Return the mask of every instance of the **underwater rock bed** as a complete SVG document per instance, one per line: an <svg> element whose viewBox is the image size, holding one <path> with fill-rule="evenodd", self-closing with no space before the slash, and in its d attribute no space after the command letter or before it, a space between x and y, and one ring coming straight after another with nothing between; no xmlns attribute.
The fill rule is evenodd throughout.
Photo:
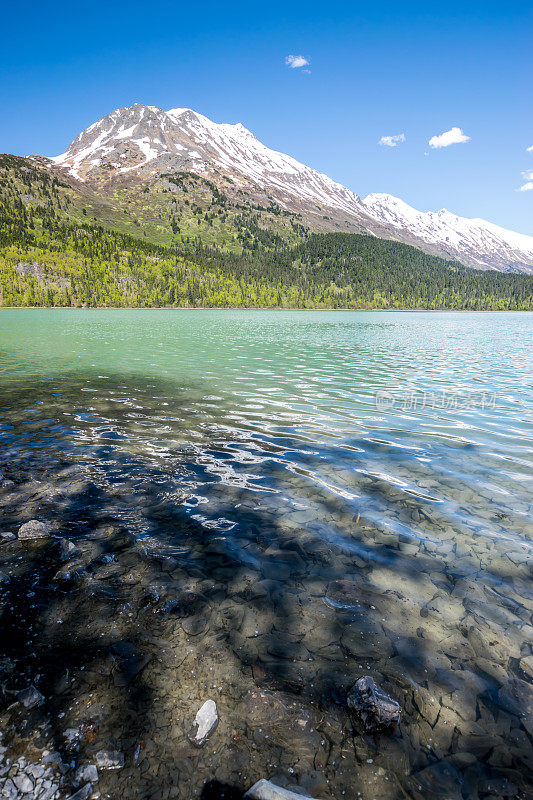
<svg viewBox="0 0 533 800"><path fill-rule="evenodd" d="M481 800L530 797L533 787L533 688L530 562L501 556L487 539L472 545L480 564L505 571L506 591L479 582L479 569L462 569L456 539L440 531L439 543L390 541L399 558L416 556L416 571L398 570L393 583L384 567L349 554L332 561L329 551L296 515L268 535L255 530L249 536L269 557L260 563L247 539L240 542L249 558L236 554L233 541L176 513L172 518L179 544L137 536L122 520L109 518L119 503L126 509L129 497L93 485L72 466L40 471L5 466L0 498L4 521L0 533L0 668L1 788L5 797L68 798L237 798L262 779L320 799L351 797L381 800L436 797ZM388 735L367 735L354 728L347 705L348 692L358 679L367 675L404 709L398 727ZM218 722L199 747L189 738L196 714L209 699L216 704ZM48 534L35 539L18 537L19 526L34 519L48 526ZM151 507L163 515L164 497L151 497ZM453 570L445 556L453 551Z"/></svg>

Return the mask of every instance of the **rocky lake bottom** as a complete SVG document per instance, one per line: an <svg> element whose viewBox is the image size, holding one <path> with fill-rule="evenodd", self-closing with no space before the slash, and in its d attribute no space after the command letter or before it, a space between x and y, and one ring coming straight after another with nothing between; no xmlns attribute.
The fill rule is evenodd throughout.
<svg viewBox="0 0 533 800"><path fill-rule="evenodd" d="M265 404L265 386L245 396L232 386L230 403L212 377L177 388L167 377L119 375L100 359L90 376L61 371L24 378L4 351L0 433L0 797L58 799L239 798L262 779L272 782L249 795L260 800L292 798L276 792L275 785L307 797L364 800L492 800L533 798L533 611L530 474L527 409L515 405L467 413L445 410L423 409L366 410L356 425L347 387L323 399L328 373L313 388L312 413L305 393ZM353 685L369 676L397 720L385 730L354 714ZM28 370L29 351L25 349L20 368ZM232 346L239 349L243 331L237 331Z"/></svg>

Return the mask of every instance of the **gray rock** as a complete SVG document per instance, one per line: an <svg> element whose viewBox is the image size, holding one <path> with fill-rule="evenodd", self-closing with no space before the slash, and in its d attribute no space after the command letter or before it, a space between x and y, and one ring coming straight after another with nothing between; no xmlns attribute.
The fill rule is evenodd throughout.
<svg viewBox="0 0 533 800"><path fill-rule="evenodd" d="M184 631L188 634L193 636L197 635L201 633L205 630L206 626L206 620L201 617L195 616L184 619L181 623Z"/></svg>
<svg viewBox="0 0 533 800"><path fill-rule="evenodd" d="M9 581L9 576L5 573L1 571L0 572L0 583L4 583L8 581Z"/></svg>
<svg viewBox="0 0 533 800"><path fill-rule="evenodd" d="M191 730L188 735L191 742L200 748L215 730L218 724L219 720L216 704L213 700L207 700L201 707L197 713Z"/></svg>
<svg viewBox="0 0 533 800"><path fill-rule="evenodd" d="M401 708L397 702L380 690L370 676L365 676L360 678L352 688L347 697L347 703L350 715L361 731L365 733L391 732L400 720Z"/></svg>
<svg viewBox="0 0 533 800"><path fill-rule="evenodd" d="M5 782L2 791L2 795L10 800L15 800L18 796L18 792L12 780L9 777Z"/></svg>
<svg viewBox="0 0 533 800"><path fill-rule="evenodd" d="M69 746L71 746L77 742L80 737L80 729L69 728L64 731L63 735Z"/></svg>
<svg viewBox="0 0 533 800"><path fill-rule="evenodd" d="M301 800L306 798L313 800L309 795L302 794L300 791L292 791L286 788L283 788L265 779L261 779L252 786L243 796L251 798L254 800Z"/></svg>
<svg viewBox="0 0 533 800"><path fill-rule="evenodd" d="M87 800L91 795L93 791L93 787L89 782L81 788L76 792L68 797L67 800Z"/></svg>
<svg viewBox="0 0 533 800"><path fill-rule="evenodd" d="M45 773L45 770L43 766L39 764L31 764L25 771L33 777L33 778L37 780L43 777Z"/></svg>
<svg viewBox="0 0 533 800"><path fill-rule="evenodd" d="M99 768L104 769L121 769L124 765L124 755L121 751L102 750L96 753L96 761Z"/></svg>
<svg viewBox="0 0 533 800"><path fill-rule="evenodd" d="M98 772L95 765L86 765L78 770L76 774L76 779L81 783L86 782L93 783L97 783L99 780Z"/></svg>
<svg viewBox="0 0 533 800"><path fill-rule="evenodd" d="M4 533L0 533L0 543L7 543L7 542L15 540L16 538L15 534L11 532L2 532Z"/></svg>
<svg viewBox="0 0 533 800"><path fill-rule="evenodd" d="M70 540L62 539L59 544L59 556L62 563L65 563L74 558L78 557L81 553L80 549L72 542Z"/></svg>
<svg viewBox="0 0 533 800"><path fill-rule="evenodd" d="M533 678L533 655L525 657L520 660L520 667L525 674L531 679Z"/></svg>
<svg viewBox="0 0 533 800"><path fill-rule="evenodd" d="M58 784L53 783L50 787L45 787L44 792L38 795L37 800L53 800L55 797L59 787Z"/></svg>
<svg viewBox="0 0 533 800"><path fill-rule="evenodd" d="M44 697L31 683L28 688L18 692L17 697L18 701L28 710L41 705L44 701Z"/></svg>
<svg viewBox="0 0 533 800"><path fill-rule="evenodd" d="M20 792L25 793L33 792L34 787L33 783L29 777L23 773L17 775L13 778L13 782L17 788Z"/></svg>
<svg viewBox="0 0 533 800"><path fill-rule="evenodd" d="M71 582L77 582L83 579L85 575L84 568L77 564L68 565L61 568L55 573L52 579L53 581L70 583Z"/></svg>
<svg viewBox="0 0 533 800"><path fill-rule="evenodd" d="M31 540L48 538L50 535L50 529L46 524L36 520L32 520L20 526L18 533L19 540Z"/></svg>

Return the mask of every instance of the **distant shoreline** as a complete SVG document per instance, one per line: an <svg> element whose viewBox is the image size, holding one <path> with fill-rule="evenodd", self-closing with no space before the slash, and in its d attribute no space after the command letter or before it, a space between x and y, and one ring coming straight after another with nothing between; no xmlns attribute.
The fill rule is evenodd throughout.
<svg viewBox="0 0 533 800"><path fill-rule="evenodd" d="M337 311L369 312L390 313L400 312L407 313L427 312L436 313L442 312L465 313L532 313L533 309L464 309L442 308L433 309L425 308L393 308L343 307L318 307L314 308L276 307L187 307L163 306L141 307L107 306L87 307L57 306L0 306L0 311L5 310L45 310L50 311L54 310L81 311L87 312L107 310L120 311L137 311L141 312L158 311L201 311L205 312L212 311L288 311L299 312L322 311L328 312Z"/></svg>

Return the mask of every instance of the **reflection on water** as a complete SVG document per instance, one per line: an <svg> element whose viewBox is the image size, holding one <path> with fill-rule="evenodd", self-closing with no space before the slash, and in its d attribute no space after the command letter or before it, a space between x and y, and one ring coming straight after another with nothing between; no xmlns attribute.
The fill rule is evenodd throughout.
<svg viewBox="0 0 533 800"><path fill-rule="evenodd" d="M529 737L533 736L531 544L532 413L528 340L533 325L526 314L295 312L4 311L0 315L0 430L3 471L16 482L1 495L6 528L34 516L51 520L58 534L78 537L92 581L105 582L106 592L80 596L73 617L71 589L43 606L40 624L59 612L92 653L91 634L116 648L118 640L159 641L142 676L151 701L134 713L143 719L152 743L165 730L156 760L143 775L153 788L168 782L191 794L212 776L243 789L259 778L282 773L305 787L310 774L324 777L314 794L374 797L526 797L533 761ZM353 737L342 705L347 689L367 671L405 706L397 735L376 743ZM190 708L208 692L217 691L223 722L209 751L181 753ZM397 403L391 408L376 407L377 391L402 396L494 396L494 404ZM110 523L134 538L99 537L97 552L90 536ZM115 718L111 735L133 749L135 736ZM156 705L164 724L146 723L147 706ZM61 640L57 632L42 637L53 651ZM120 610L126 602L132 611L124 631ZM95 608L107 630L93 632ZM109 685L92 687L109 701ZM177 762L180 778L169 778ZM108 631L110 613L117 631Z"/></svg>

